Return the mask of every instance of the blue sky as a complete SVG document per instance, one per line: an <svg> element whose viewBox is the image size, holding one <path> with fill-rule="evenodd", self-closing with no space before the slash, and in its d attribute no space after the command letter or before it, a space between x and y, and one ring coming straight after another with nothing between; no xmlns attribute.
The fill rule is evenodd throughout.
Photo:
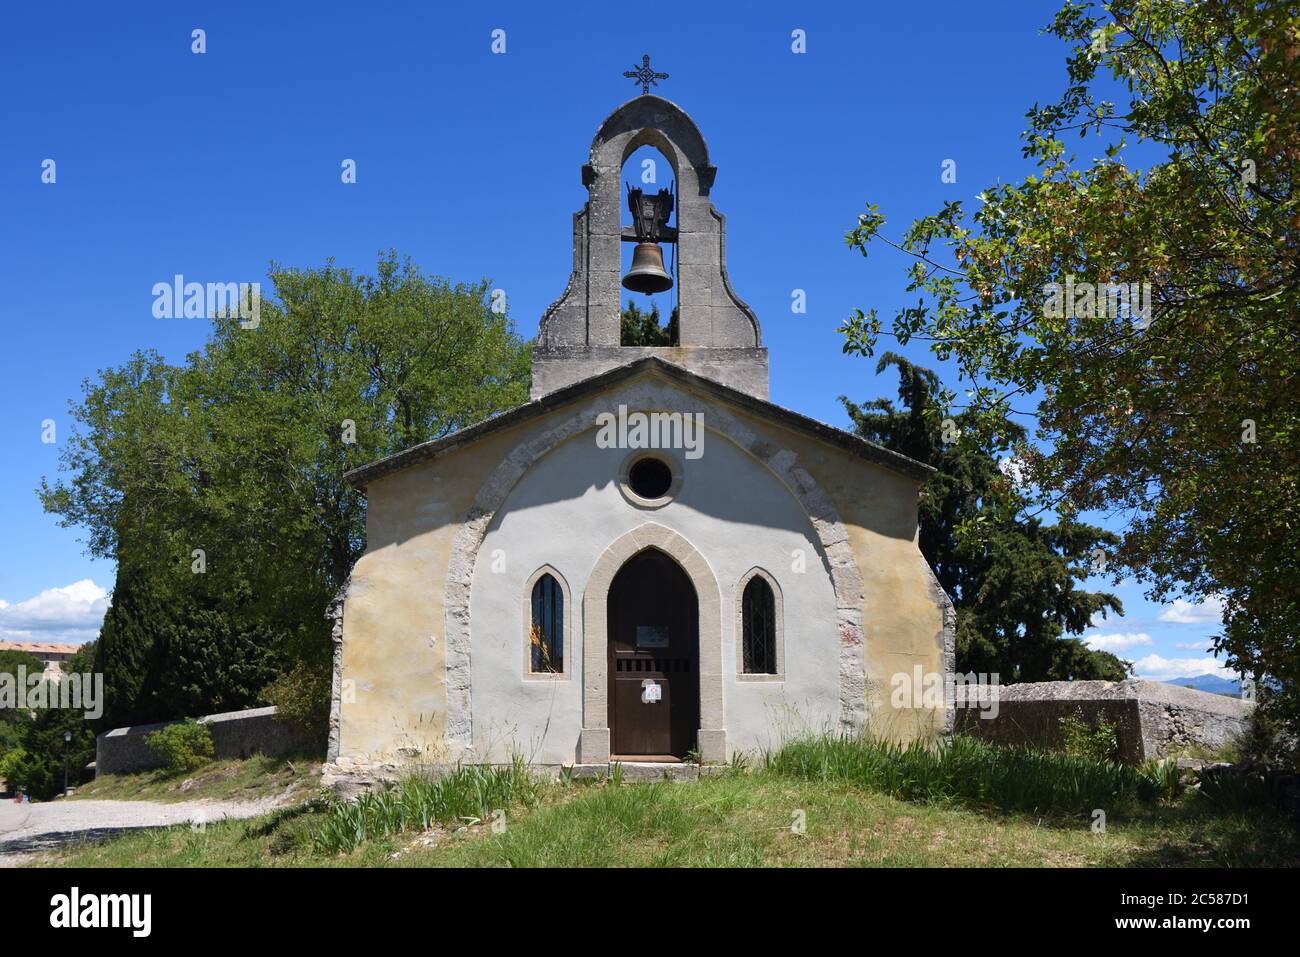
<svg viewBox="0 0 1300 957"><path fill-rule="evenodd" d="M563 290L571 265L570 216L586 199L578 174L598 122L639 89L621 75L649 51L654 68L671 74L655 91L682 105L701 126L719 171L711 198L728 219L727 252L731 283L759 316L770 352L772 400L835 425L848 424L836 398L894 395L895 379L874 377L874 362L842 356L835 328L855 306L890 314L901 301L903 261L887 254L864 261L842 242L865 201L877 202L893 226L1026 172L1018 137L1029 104L1054 97L1064 84L1064 47L1040 33L1057 4L1019 0L988 6L947 0L925 4L571 4L567 5L388 3L168 3L11 5L0 17L5 147L0 153L0 265L6 346L0 353L0 431L7 455L0 482L0 638L93 638L114 568L85 555L80 535L43 514L33 489L56 470L58 445L41 443L42 421L54 418L60 443L83 378L148 347L177 362L206 338L204 320L153 318L151 288L179 273L198 281L263 281L269 261L315 267L328 258L367 271L381 249L396 248L433 273L465 281L488 277L507 294L511 318L530 337L544 308ZM1161 678L1200 671L1216 620L1206 609L1171 609L1146 603L1132 584L1118 589L1130 613L1087 634L1118 636L1110 645ZM807 314L791 313L792 290L806 290ZM340 183L340 164L355 159L357 183ZM943 160L957 162L957 184L940 182ZM206 30L207 53L191 53L193 29ZM794 29L806 31L807 53L791 52ZM57 162L55 184L40 182L45 159ZM496 29L505 30L505 54L490 50ZM924 349L908 348L910 357L935 365Z"/></svg>

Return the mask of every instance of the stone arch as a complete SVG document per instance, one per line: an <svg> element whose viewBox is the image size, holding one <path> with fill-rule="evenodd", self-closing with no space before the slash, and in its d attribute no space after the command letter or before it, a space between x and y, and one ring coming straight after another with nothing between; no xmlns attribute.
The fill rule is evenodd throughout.
<svg viewBox="0 0 1300 957"><path fill-rule="evenodd" d="M559 570L549 563L543 563L528 576L521 594L522 613L521 617L523 661L522 674L524 680L567 680L572 676L573 668L570 652L573 639L573 626L574 616L571 591L567 579ZM562 648L561 667L560 672L532 672L531 665L532 592L536 584L546 575L554 579L562 594L561 635Z"/></svg>
<svg viewBox="0 0 1300 957"><path fill-rule="evenodd" d="M690 116L675 103L654 95L645 95L625 102L613 111L601 124L593 138L590 149L590 168L598 169L607 164L612 154L609 144L622 144L623 153L617 157L619 167L633 149L648 143L657 147L676 165L676 172L687 165L696 172L697 185L707 194L717 170L710 162L707 145L701 132Z"/></svg>
<svg viewBox="0 0 1300 957"><path fill-rule="evenodd" d="M610 731L608 722L607 627L607 598L615 575L632 557L648 549L655 549L671 557L685 571L696 591L699 613L699 665L700 726L698 746L703 760L720 762L727 760L723 692L721 615L721 594L715 573L699 550L676 531L654 522L646 522L612 542L597 559L588 578L583 597L583 720L578 752L580 764L604 764L610 761Z"/></svg>
<svg viewBox="0 0 1300 957"><path fill-rule="evenodd" d="M629 409L689 412L682 394L649 375L614 392L578 402L517 445L490 473L463 519L454 541L444 588L446 695L446 736L453 756L472 747L471 596L475 563L490 523L516 484L533 463L564 442L595 427L596 415L611 404L626 403ZM834 503L790 449L783 448L717 403L710 405L710 430L740 448L772 472L798 502L811 523L836 598L840 651L840 729L851 734L862 730L867 712L862 618L863 586L858 566Z"/></svg>
<svg viewBox="0 0 1300 957"><path fill-rule="evenodd" d="M674 179L676 179L683 164L683 159L680 152L671 141L660 130L646 129L640 131L624 142L618 168L622 170L633 153L643 147L650 147L659 153L671 167Z"/></svg>
<svg viewBox="0 0 1300 957"><path fill-rule="evenodd" d="M692 119L677 105L655 95L643 95L623 103L600 125L590 147L589 161L582 169L582 181L589 194L587 203L573 218L573 268L563 294L545 310L540 321L536 355L571 360L566 350L614 349L597 364L619 365L621 281L622 213L626 201L621 179L623 163L638 146L649 145L660 151L673 166L677 189L676 212L680 347L757 351L762 345L760 324L753 310L734 292L725 267L725 219L708 197L716 175L702 134ZM761 363L766 380L765 354Z"/></svg>
<svg viewBox="0 0 1300 957"><path fill-rule="evenodd" d="M765 568L754 566L741 576L734 590L734 635L736 668L735 675L736 680L753 682L784 681L786 675L784 613L784 595L778 580ZM749 582L756 577L762 579L771 590L774 602L775 622L774 649L777 670L773 673L746 673L743 666L743 609L744 593Z"/></svg>

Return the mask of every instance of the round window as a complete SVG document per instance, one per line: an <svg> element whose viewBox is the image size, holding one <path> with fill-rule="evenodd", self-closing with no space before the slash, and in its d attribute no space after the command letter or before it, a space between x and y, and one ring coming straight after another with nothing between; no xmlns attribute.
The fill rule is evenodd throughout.
<svg viewBox="0 0 1300 957"><path fill-rule="evenodd" d="M648 500L657 500L667 495L673 484L673 473L668 464L661 459L645 456L632 464L628 472L628 484L632 492L639 497Z"/></svg>

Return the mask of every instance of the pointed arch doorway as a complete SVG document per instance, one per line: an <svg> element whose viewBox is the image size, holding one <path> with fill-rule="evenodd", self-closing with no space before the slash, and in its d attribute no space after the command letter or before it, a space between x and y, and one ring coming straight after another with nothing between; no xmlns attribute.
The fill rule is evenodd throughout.
<svg viewBox="0 0 1300 957"><path fill-rule="evenodd" d="M678 761L697 748L700 723L699 639L699 601L690 578L677 562L657 548L648 548L629 558L614 577L607 596L608 634L607 673L609 677L608 711L611 759Z"/></svg>

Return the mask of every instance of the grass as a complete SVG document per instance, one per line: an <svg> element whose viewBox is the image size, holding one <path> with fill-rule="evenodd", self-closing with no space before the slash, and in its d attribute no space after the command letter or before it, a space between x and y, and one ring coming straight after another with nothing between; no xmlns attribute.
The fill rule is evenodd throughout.
<svg viewBox="0 0 1300 957"><path fill-rule="evenodd" d="M1039 818L1030 815L989 813L940 803L918 804L840 784L793 780L761 771L746 776L711 778L683 784L553 785L533 809L508 809L503 833L494 833L489 823L431 827L428 831L397 832L370 839L348 854L323 854L315 846L315 836L331 815L326 805L305 805L251 821L209 824L202 833L179 827L130 833L109 842L66 849L46 862L60 866L249 867L273 866L418 867L549 866L809 866L1283 866L1300 860L1294 831L1279 821L1240 813L1218 816L1180 807L1109 823L1105 833L1093 833L1087 816ZM805 822L802 834L795 831L796 819Z"/></svg>
<svg viewBox="0 0 1300 957"><path fill-rule="evenodd" d="M127 774L105 775L78 787L70 799L144 800L170 802L203 799L248 800L277 795L307 795L317 787L321 764L319 759L307 756L273 758L256 755L246 760L224 760L212 762L193 772L174 774L159 770Z"/></svg>
<svg viewBox="0 0 1300 957"><path fill-rule="evenodd" d="M790 743L767 758L768 769L790 777L845 783L911 801L948 801L1025 812L1084 813L1099 808L1114 812L1156 797L1158 788L1153 769L1120 764L1101 759L1022 748L1003 748L967 737L957 737L932 745L918 741L903 745L878 740L826 736Z"/></svg>
<svg viewBox="0 0 1300 957"><path fill-rule="evenodd" d="M510 805L534 806L544 790L544 784L529 772L522 758L516 757L507 768L469 766L440 779L417 776L409 777L393 788L364 794L354 803L335 803L314 840L315 849L326 854L353 850L369 840L406 831L427 830L436 825L473 825L496 819Z"/></svg>
<svg viewBox="0 0 1300 957"><path fill-rule="evenodd" d="M1237 744L1229 744L1214 748L1197 744L1185 744L1169 751L1168 756L1174 758L1187 758L1201 761L1234 763L1240 760L1242 756L1241 749Z"/></svg>
<svg viewBox="0 0 1300 957"><path fill-rule="evenodd" d="M1284 860L1277 831L1240 816L1232 819L1170 815L1111 824L1103 834L1092 833L1089 817L1036 818L1024 815L989 814L944 804L917 804L843 785L790 780L760 772L750 777L708 779L692 785L659 784L593 789L565 804L545 806L514 823L503 833L411 850L397 860L405 865L482 866L1094 866L1279 863Z"/></svg>
<svg viewBox="0 0 1300 957"><path fill-rule="evenodd" d="M752 771L742 768L689 783L622 784L615 777L598 782L540 780L518 762L506 769L467 768L439 781L416 777L350 805L314 801L252 821L211 824L200 833L184 827L132 833L102 844L66 848L45 863L78 866L612 866L1274 866L1300 863L1300 844L1294 826L1270 809L1261 793L1182 793L1168 766L1137 768L956 740L942 748L902 747L875 742L823 739L789 744ZM1096 833L1092 811L1106 810L1106 828Z"/></svg>

